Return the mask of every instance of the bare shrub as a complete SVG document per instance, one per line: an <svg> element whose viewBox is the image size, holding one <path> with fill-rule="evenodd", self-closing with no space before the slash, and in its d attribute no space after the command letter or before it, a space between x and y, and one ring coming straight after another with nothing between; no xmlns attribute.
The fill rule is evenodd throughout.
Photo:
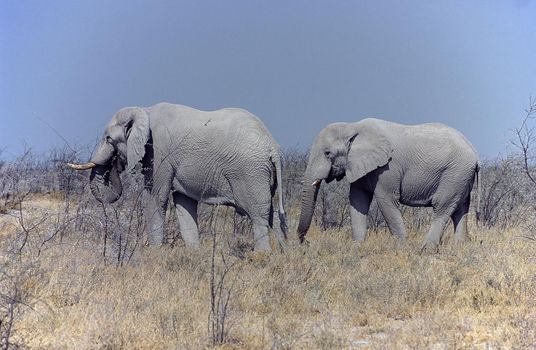
<svg viewBox="0 0 536 350"><path fill-rule="evenodd" d="M529 228L532 232L536 224L536 218L533 214L535 208L534 204L536 200L536 152L534 149L536 146L536 130L534 124L536 116L536 99L530 96L528 106L525 110L525 115L519 127L515 129L515 136L513 142L514 146L518 149L518 156L521 160L521 168L526 180L530 183L527 185L523 186L523 190L528 190L529 197L532 204L530 207L533 209L529 218L531 227ZM536 237L533 233L532 238Z"/></svg>
<svg viewBox="0 0 536 350"><path fill-rule="evenodd" d="M77 174L64 166L64 161L77 161L80 151L71 150L67 148L55 149L48 154L43 155L35 154L30 148L26 148L21 155L10 161L3 161L0 167L0 212L6 212L16 207L18 203L30 194L40 194L60 192L64 195L69 195L72 193L81 194L85 186L85 176L82 174Z"/></svg>
<svg viewBox="0 0 536 350"><path fill-rule="evenodd" d="M37 162L30 149L25 149L23 153L12 161L4 163L0 170L0 200L1 198L0 209L0 213L6 213L11 209L15 207L30 193L35 189L35 175L40 174Z"/></svg>
<svg viewBox="0 0 536 350"><path fill-rule="evenodd" d="M480 209L482 222L485 226L490 227L498 225L503 228L511 226L516 226L525 221L531 210L531 202L534 197L534 191L524 177L522 166L519 157L512 155L504 158L497 158L489 160L485 160L481 162L481 173L482 183Z"/></svg>
<svg viewBox="0 0 536 350"><path fill-rule="evenodd" d="M3 250L0 254L0 349L7 349L18 348L25 345L22 338L16 336L16 324L23 316L24 312L32 309L32 305L35 301L30 290L26 286L38 271L32 263L23 261L18 256Z"/></svg>
<svg viewBox="0 0 536 350"><path fill-rule="evenodd" d="M139 247L145 244L147 238L145 234L146 221L143 215L143 207L145 191L142 176L138 174L131 174L125 171L121 176L121 180L124 185L124 189L121 198L116 202L112 204L99 204L102 215L97 219L102 233L102 237L103 257L105 261L114 261L117 265L121 266L130 261Z"/></svg>
<svg viewBox="0 0 536 350"><path fill-rule="evenodd" d="M308 154L295 147L283 150L283 155L282 159L284 168L283 175L283 183L285 199L289 208L298 206L300 200L303 178L304 173L307 165L307 160Z"/></svg>
<svg viewBox="0 0 536 350"><path fill-rule="evenodd" d="M523 165L522 167L525 174L532 184L536 186L536 170L535 168L536 154L533 149L536 142L536 131L532 124L536 116L536 99L531 97L529 100L529 104L525 111L525 116L520 126L514 130L516 136L513 142L516 147L518 148L523 161Z"/></svg>
<svg viewBox="0 0 536 350"><path fill-rule="evenodd" d="M226 256L226 252L218 246L218 241L217 236L222 236L212 231L211 255L210 274L210 310L208 320L208 331L212 346L223 344L230 342L229 332L232 325L231 321L232 319L231 298L234 297L235 285L238 280L240 272L240 260L232 256Z"/></svg>
<svg viewBox="0 0 536 350"><path fill-rule="evenodd" d="M349 225L349 210L350 206L349 201L349 197L350 184L345 180L337 182L335 181L328 184L324 183L321 188L318 194L314 218L316 225L320 227L324 230L335 228L339 230Z"/></svg>
<svg viewBox="0 0 536 350"><path fill-rule="evenodd" d="M71 194L82 194L87 183L85 174L80 172L74 171L68 167L65 166L66 163L76 163L80 162L80 154L85 153L80 150L74 150L68 147L53 149L50 153L49 158L51 165L51 170L54 174L57 184L57 190L67 196Z"/></svg>

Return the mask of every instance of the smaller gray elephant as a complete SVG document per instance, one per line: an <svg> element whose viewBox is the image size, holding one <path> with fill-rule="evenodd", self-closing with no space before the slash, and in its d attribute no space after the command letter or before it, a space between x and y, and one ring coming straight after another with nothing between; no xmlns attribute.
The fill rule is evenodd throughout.
<svg viewBox="0 0 536 350"><path fill-rule="evenodd" d="M72 168L79 170L91 169L90 184L92 193L99 202L114 203L122 194L122 185L119 175L124 169L133 170L141 161L145 179L146 199L144 214L148 222L149 243L155 245L162 244L164 240L164 224L169 195L172 192L181 234L187 245L197 246L199 242L197 215L198 202L228 205L236 208L237 212L247 216L252 220L255 243L255 250L270 250L268 227L274 228L282 245L287 233L286 216L283 205L281 149L259 118L241 108L227 108L209 112L201 111L185 106L166 103L160 103L150 107L131 107L120 109L108 124L100 143L88 164L67 164ZM274 227L274 210L272 201L277 190L279 199L279 227Z"/></svg>
<svg viewBox="0 0 536 350"><path fill-rule="evenodd" d="M470 142L458 131L442 124L432 123L409 126L372 118L368 118L356 123L338 123L330 124L319 133L312 147L304 177L298 234L302 243L310 225L319 188L321 181L340 180L345 177L351 184L349 197L351 206L350 211L353 235L354 239L359 242L364 240L367 230L367 216L373 195L391 232L402 239L407 235L398 204L420 207L433 207L434 213L432 224L422 248L437 248L449 219L453 221L457 241L466 240L467 230L467 216L470 204L470 195L476 175L478 186L478 156Z"/></svg>

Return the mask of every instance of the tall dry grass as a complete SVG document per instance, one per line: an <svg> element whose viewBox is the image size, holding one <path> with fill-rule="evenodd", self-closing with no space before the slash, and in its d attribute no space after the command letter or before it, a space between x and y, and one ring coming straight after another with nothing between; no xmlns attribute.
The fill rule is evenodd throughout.
<svg viewBox="0 0 536 350"><path fill-rule="evenodd" d="M252 254L251 224L225 208L200 207L200 227L204 242L199 250L184 248L173 214L168 216L169 246L156 249L145 248L139 194L144 185L134 176L124 173L125 192L121 200L110 206L101 206L89 194L86 175L64 169L62 163L78 159L79 154L62 151L43 158L27 152L12 162L0 163L0 348L151 349L194 349L212 347L245 349L424 348L536 348L536 237L533 229L524 224L534 222L535 187L525 178L518 158L499 159L483 163L482 215L484 228L471 227L472 241L459 247L453 244L449 227L446 241L437 255L419 255L419 248L429 224L430 210L419 208L405 208L404 217L409 233L407 244L399 246L386 230L381 214L373 204L369 222L373 230L360 248L350 240L346 183L334 183L322 187L308 246L299 246L292 236L287 251L268 254ZM307 157L301 151L285 152L285 195L291 224L296 224L302 175ZM216 233L214 255L212 233ZM221 307L229 294L227 308Z"/></svg>
<svg viewBox="0 0 536 350"><path fill-rule="evenodd" d="M416 348L536 348L536 242L526 238L531 234L521 227L504 230L471 227L472 241L459 247L447 240L437 255L419 255L419 248L425 232L411 232L406 245L399 247L389 233L382 229L372 233L360 248L350 240L349 229L321 231L314 227L308 236L309 246L300 246L292 240L285 253L260 254L247 251L249 237L233 236L228 228L229 222L221 221L215 227L216 236L215 277L227 270L229 281L234 281L226 320L229 333L221 348L255 349ZM121 266L103 258L102 242L97 235L68 234L51 242L36 255L38 245L31 241L19 255L7 254L13 226L4 225L2 267L9 276L25 270L18 283L21 300L11 334L11 343L32 348L121 349L196 349L209 347L211 343L209 328L212 239L207 234L200 249L187 249L180 244L163 248L139 248L128 263ZM28 209L27 226L42 217ZM50 214L47 222L41 223L43 231L55 221ZM222 257L235 265L230 269L224 269ZM48 202L41 205L61 210ZM222 209L218 216L224 219L226 211ZM35 233L30 239L41 237Z"/></svg>

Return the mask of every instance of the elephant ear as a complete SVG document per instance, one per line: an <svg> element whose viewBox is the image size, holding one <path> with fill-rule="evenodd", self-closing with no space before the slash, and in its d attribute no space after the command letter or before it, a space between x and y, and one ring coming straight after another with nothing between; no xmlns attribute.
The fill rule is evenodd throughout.
<svg viewBox="0 0 536 350"><path fill-rule="evenodd" d="M359 125L359 122L355 130L349 140L349 147L347 159L346 174L347 179L350 183L354 182L374 170L387 164L391 158L393 150L391 142L381 129L380 127L368 123Z"/></svg>
<svg viewBox="0 0 536 350"><path fill-rule="evenodd" d="M149 117L146 111L140 108L132 108L128 111L129 113L127 127L127 160L128 170L133 170L137 163L141 161L145 153L145 146L150 137L150 132Z"/></svg>

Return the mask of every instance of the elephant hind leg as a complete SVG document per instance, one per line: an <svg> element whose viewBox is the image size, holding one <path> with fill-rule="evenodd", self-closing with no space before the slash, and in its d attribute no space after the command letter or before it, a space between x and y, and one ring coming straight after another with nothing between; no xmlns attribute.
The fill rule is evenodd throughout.
<svg viewBox="0 0 536 350"><path fill-rule="evenodd" d="M434 217L430 228L421 249L421 252L425 250L435 250L437 253L440 243L441 245L444 232L449 220L455 211L456 206L444 205L439 207L434 207Z"/></svg>
<svg viewBox="0 0 536 350"><path fill-rule="evenodd" d="M173 194L173 198L179 224L180 233L187 246L194 247L199 247L199 238L197 220L197 210L198 202L195 200L175 191Z"/></svg>
<svg viewBox="0 0 536 350"><path fill-rule="evenodd" d="M273 226L273 211L269 201L266 203L258 203L250 201L248 202L239 200L236 207L246 214L252 222L253 226L254 250L257 251L271 251L269 236L269 228Z"/></svg>
<svg viewBox="0 0 536 350"><path fill-rule="evenodd" d="M269 227L275 231L279 246L283 251L286 247L286 241L287 237L286 226L286 217L279 214L279 219L276 225L275 223L275 212L272 203L270 206L269 223Z"/></svg>
<svg viewBox="0 0 536 350"><path fill-rule="evenodd" d="M456 241L459 243L465 242L468 237L468 231L467 227L468 221L468 214L470 206L470 196L468 195L466 199L460 204L451 216L453 222Z"/></svg>
<svg viewBox="0 0 536 350"><path fill-rule="evenodd" d="M268 173L268 178L264 179L260 177L255 178L254 181L238 184L234 184L233 189L233 193L236 203L236 207L241 208L251 220L253 225L254 251L271 251L269 235L269 227L273 226L273 215L272 200L269 177Z"/></svg>
<svg viewBox="0 0 536 350"><path fill-rule="evenodd" d="M268 229L269 225L268 223L268 219L257 217L252 217L253 225L254 247L254 251L271 251L270 240L269 241Z"/></svg>
<svg viewBox="0 0 536 350"><path fill-rule="evenodd" d="M380 196L376 196L377 203L380 210L392 234L398 237L399 241L404 241L406 237L406 230L403 221L402 215L397 203L393 200L387 197Z"/></svg>
<svg viewBox="0 0 536 350"><path fill-rule="evenodd" d="M279 221L275 225L275 212L270 201L269 204L257 204L248 210L248 215L253 223L254 249L256 251L271 251L269 232L269 228L271 228L275 231L277 240L282 251L286 248L286 234L282 228Z"/></svg>
<svg viewBox="0 0 536 350"><path fill-rule="evenodd" d="M254 249L256 251L270 251L271 249L269 235L269 228L273 222L272 215L273 217L273 212L271 209L271 205L269 201L268 202L264 202L249 204L245 209L249 218L252 220L253 227Z"/></svg>
<svg viewBox="0 0 536 350"><path fill-rule="evenodd" d="M434 250L436 253L442 240L443 233L448 222L450 214L435 214L430 228L428 232L424 242L421 248L421 253L425 250Z"/></svg>
<svg viewBox="0 0 536 350"><path fill-rule="evenodd" d="M468 206L469 202L465 203L464 198L468 197L467 193L455 191L460 180L459 178L453 179L449 177L449 181L443 181L437 189L432 201L434 212L434 217L432 223L422 247L421 252L426 249L433 248L436 252L442 241L443 235L450 218L452 218L456 230L461 233L464 229L463 219L464 205Z"/></svg>

